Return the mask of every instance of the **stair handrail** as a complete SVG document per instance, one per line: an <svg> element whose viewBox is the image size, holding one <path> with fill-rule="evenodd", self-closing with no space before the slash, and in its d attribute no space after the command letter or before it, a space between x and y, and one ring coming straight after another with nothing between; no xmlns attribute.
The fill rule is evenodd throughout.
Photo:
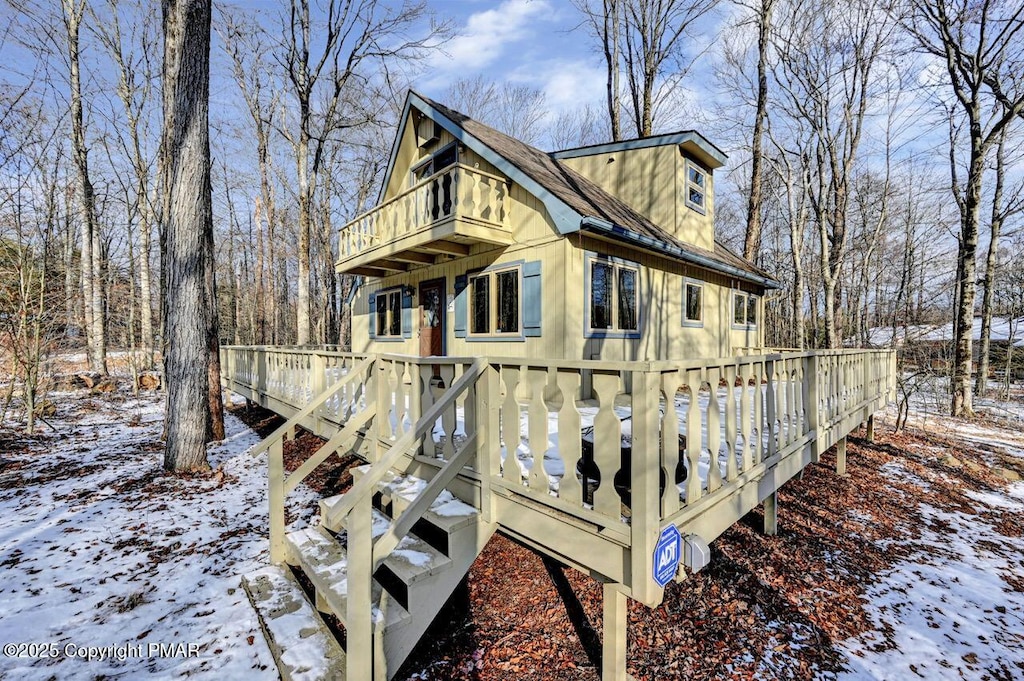
<svg viewBox="0 0 1024 681"><path fill-rule="evenodd" d="M467 388L479 378L487 364L485 360L478 358L420 418L413 427L394 443L349 490L330 512L329 519L332 523L343 524L344 519L358 503L365 499L371 500L377 486L383 479L387 472L397 464L401 457L411 451L434 426L437 419L464 393Z"/></svg>
<svg viewBox="0 0 1024 681"><path fill-rule="evenodd" d="M319 395L301 409L254 448L249 454L254 457L268 450L274 442L282 439L315 410L337 394L343 388L364 374L365 370L373 365L377 358L372 355L365 358L355 365L338 381L330 385Z"/></svg>
<svg viewBox="0 0 1024 681"><path fill-rule="evenodd" d="M342 429L296 470L286 477L283 458L283 442L285 437L308 416L352 382L360 379L376 360L376 356L369 356L352 367L347 374L327 388L256 446L251 453L253 457L268 451L268 466L269 538L271 563L280 564L285 561L287 552L285 541L285 496L335 451L344 447L349 440L354 438L376 413L375 404L368 403L363 410L354 410Z"/></svg>
<svg viewBox="0 0 1024 681"><path fill-rule="evenodd" d="M372 580L378 564L397 544L415 522L414 515L426 511L420 502L428 492L435 498L461 468L464 461L475 450L476 436L471 436L421 493L414 504L400 516L404 533L397 536L393 526L375 543L372 534L372 504L375 491L387 472L406 454L414 450L443 413L481 376L488 364L479 357L419 419L411 430L398 439L343 496L335 508L328 512L328 521L343 524L348 530L347 553L347 580L346 621L347 641L350 651L366 651L360 654L349 654L346 662L347 678L389 678L381 637L377 636L377 624L385 622L387 603L383 601L379 604L380 618L375 617L372 599ZM378 414L376 418L384 418L387 414Z"/></svg>

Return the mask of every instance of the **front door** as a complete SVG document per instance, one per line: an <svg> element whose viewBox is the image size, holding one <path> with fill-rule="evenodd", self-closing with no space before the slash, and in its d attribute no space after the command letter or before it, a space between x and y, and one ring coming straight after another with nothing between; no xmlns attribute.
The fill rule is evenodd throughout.
<svg viewBox="0 0 1024 681"><path fill-rule="evenodd" d="M446 313L445 302L445 279L436 279L420 283L419 291L421 316L420 323L420 356L444 356L445 322Z"/></svg>

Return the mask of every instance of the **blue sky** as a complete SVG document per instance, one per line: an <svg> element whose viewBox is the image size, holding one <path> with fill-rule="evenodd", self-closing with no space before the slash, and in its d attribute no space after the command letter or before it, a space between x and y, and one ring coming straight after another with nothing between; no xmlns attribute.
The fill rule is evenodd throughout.
<svg viewBox="0 0 1024 681"><path fill-rule="evenodd" d="M553 113L587 103L600 103L604 95L605 74L600 56L593 50L589 37L580 24L581 16L568 0L436 0L430 4L439 15L451 17L455 21L457 35L431 61L429 71L416 82L416 87L433 96L440 96L453 81L481 74L494 82L506 81L533 86L544 92L547 105Z"/></svg>

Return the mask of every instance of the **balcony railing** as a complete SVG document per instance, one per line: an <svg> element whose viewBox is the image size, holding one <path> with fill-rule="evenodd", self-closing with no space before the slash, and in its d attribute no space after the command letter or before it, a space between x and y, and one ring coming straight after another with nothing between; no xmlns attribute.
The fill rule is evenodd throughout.
<svg viewBox="0 0 1024 681"><path fill-rule="evenodd" d="M406 191L356 218L340 229L340 267L357 258L365 265L370 261L365 256L384 258L406 249L431 251L430 243L441 240L471 242L478 241L504 244L511 243L508 224L508 185L506 179L456 163L420 181ZM457 223L447 230L434 230L445 223ZM404 238L423 236L403 244Z"/></svg>

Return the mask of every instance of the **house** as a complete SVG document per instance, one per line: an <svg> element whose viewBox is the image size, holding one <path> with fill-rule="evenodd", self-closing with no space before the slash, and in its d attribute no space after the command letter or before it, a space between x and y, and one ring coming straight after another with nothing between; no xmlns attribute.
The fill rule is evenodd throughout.
<svg viewBox="0 0 1024 681"><path fill-rule="evenodd" d="M341 229L338 271L366 278L353 299L353 351L312 347L222 346L224 387L288 419L253 451L267 454L270 565L243 580L283 678L393 679L495 532L600 581L603 590L601 679L627 679L628 598L657 608L668 584L707 566L713 540L757 505L763 505L764 532L776 533L779 488L834 446L836 472L846 472L846 436L864 421L872 438L872 416L895 392L895 352L888 350L746 351L763 345L762 296L776 282L716 242L713 227L713 172L726 158L694 131L545 154L412 92L406 102L378 205ZM287 495L336 452L361 458L350 488L320 500L319 524L286 529ZM324 444L293 471L285 471L284 443L299 426L324 439ZM343 647L317 612L332 613L345 628Z"/></svg>
<svg viewBox="0 0 1024 681"><path fill-rule="evenodd" d="M724 247L714 236L714 170L725 164L726 156L698 133L690 131L546 153L410 91L391 152L378 205L341 229L337 271L366 277L352 303L352 351L438 356L491 356L565 359L638 360L728 356L737 347L761 347L764 290L778 286L771 277Z"/></svg>

